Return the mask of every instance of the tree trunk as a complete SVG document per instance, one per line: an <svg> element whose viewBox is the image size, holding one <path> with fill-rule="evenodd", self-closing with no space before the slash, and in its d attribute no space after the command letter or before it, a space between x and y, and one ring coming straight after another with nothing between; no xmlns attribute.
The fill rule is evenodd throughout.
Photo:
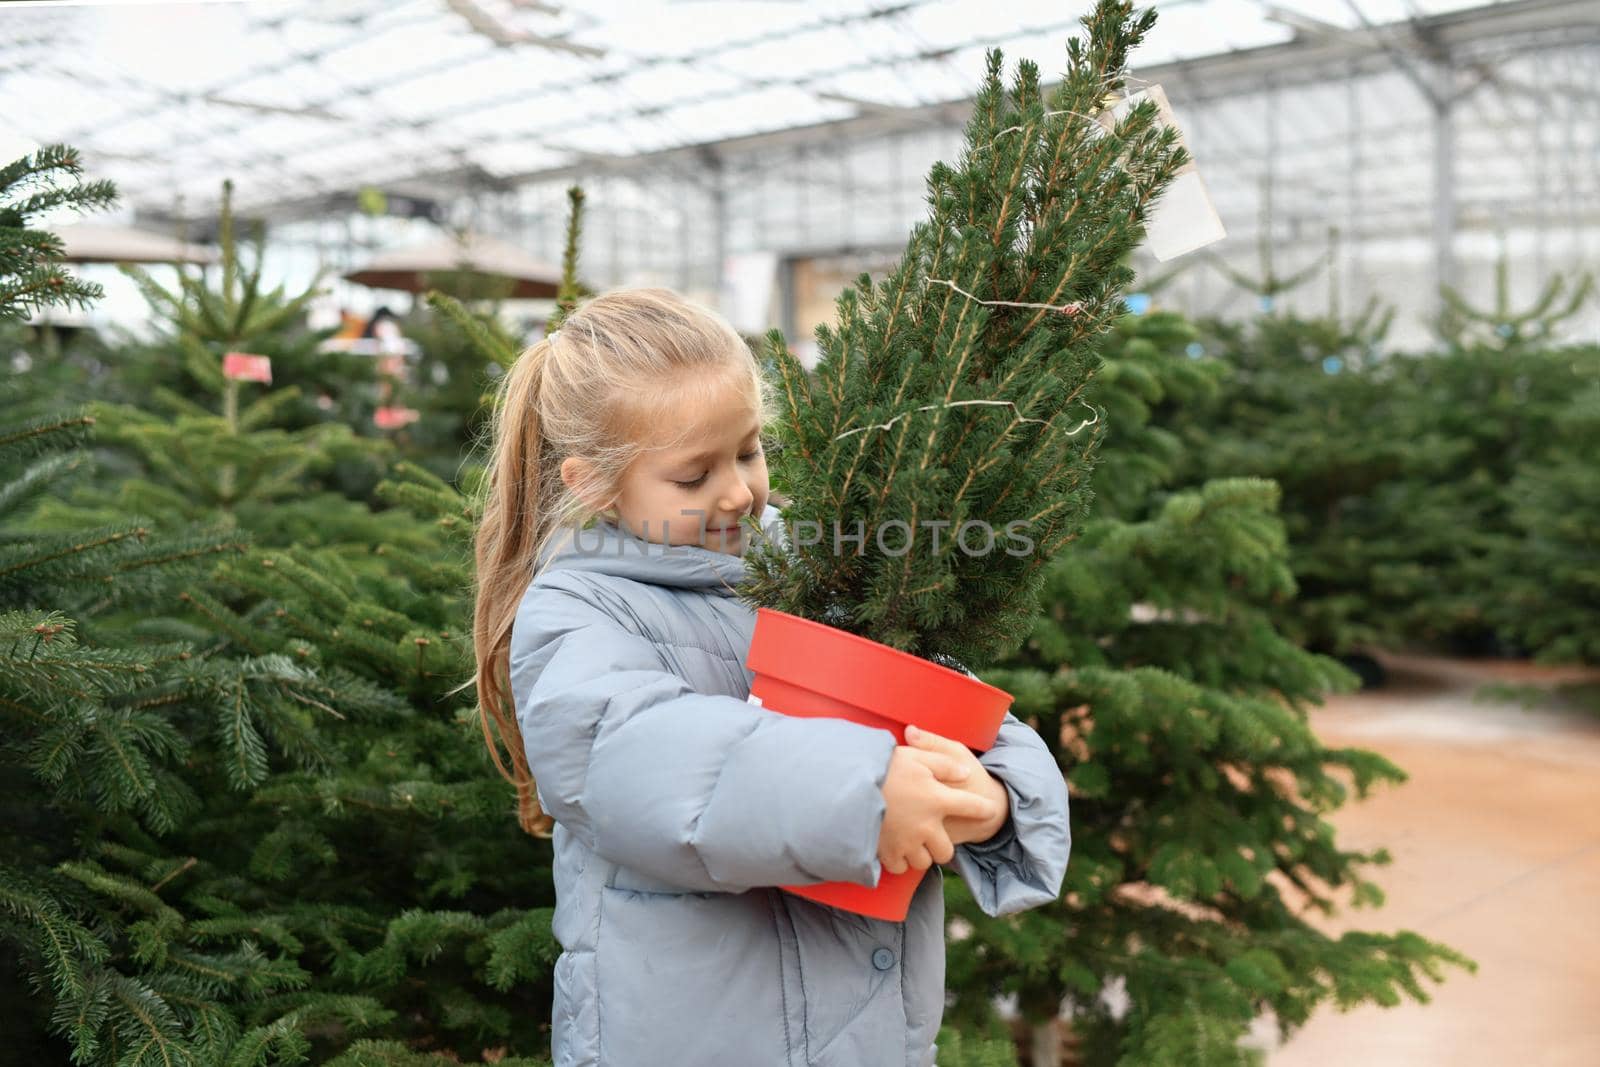
<svg viewBox="0 0 1600 1067"><path fill-rule="evenodd" d="M1044 1023L1033 1025L1031 1029L1031 1067L1062 1067L1062 1044L1058 1020L1051 1020Z"/></svg>
<svg viewBox="0 0 1600 1067"><path fill-rule="evenodd" d="M1080 1041L1072 1029L1069 1018L1059 1017L1036 1024L1018 1015L1011 1022L1012 1036L1017 1048L1019 1067L1081 1067Z"/></svg>

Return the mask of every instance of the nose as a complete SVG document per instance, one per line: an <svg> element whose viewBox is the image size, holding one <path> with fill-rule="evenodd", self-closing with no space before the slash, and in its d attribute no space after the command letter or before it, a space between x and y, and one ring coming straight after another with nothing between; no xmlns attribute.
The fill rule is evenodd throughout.
<svg viewBox="0 0 1600 1067"><path fill-rule="evenodd" d="M726 512L742 514L748 512L754 500L754 492L742 476L735 474L731 482L725 490L718 503Z"/></svg>

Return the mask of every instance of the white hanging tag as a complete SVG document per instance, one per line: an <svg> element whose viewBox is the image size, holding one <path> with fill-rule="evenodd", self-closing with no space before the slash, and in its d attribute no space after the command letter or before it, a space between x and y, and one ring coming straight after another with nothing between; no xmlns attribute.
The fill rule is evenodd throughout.
<svg viewBox="0 0 1600 1067"><path fill-rule="evenodd" d="M1226 233L1192 156L1162 192L1154 207L1147 215L1145 226L1148 245L1156 260L1164 262L1206 246L1224 238ZM1108 111L1097 117L1109 130L1135 106L1147 98L1155 101L1158 111L1158 121L1178 131L1178 142L1187 150L1187 144L1160 84L1153 84L1121 99Z"/></svg>
<svg viewBox="0 0 1600 1067"><path fill-rule="evenodd" d="M762 700L757 696L752 693L747 696L747 703L755 705L759 707L763 706Z"/></svg>

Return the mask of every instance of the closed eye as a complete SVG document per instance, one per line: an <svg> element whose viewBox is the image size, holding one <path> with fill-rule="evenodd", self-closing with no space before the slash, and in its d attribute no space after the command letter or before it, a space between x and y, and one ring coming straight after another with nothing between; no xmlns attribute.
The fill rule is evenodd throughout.
<svg viewBox="0 0 1600 1067"><path fill-rule="evenodd" d="M706 475L702 475L692 481L683 481L673 480L674 484L683 489L694 489L704 482ZM740 455L739 460L747 462L751 461L763 454L762 449L758 448L750 452Z"/></svg>

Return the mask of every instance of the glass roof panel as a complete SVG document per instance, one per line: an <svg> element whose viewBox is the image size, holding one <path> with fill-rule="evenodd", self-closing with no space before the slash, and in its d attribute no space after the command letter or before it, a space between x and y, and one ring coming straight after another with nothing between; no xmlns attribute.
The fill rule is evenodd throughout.
<svg viewBox="0 0 1600 1067"><path fill-rule="evenodd" d="M581 35L580 39L593 43L603 42L628 54L681 57L719 49L729 43L769 37L783 37L796 26L813 24L821 12L846 6L833 3L795 3L791 0L691 0L675 3L604 0L596 3L585 3L582 8L594 17L594 29Z"/></svg>
<svg viewBox="0 0 1600 1067"><path fill-rule="evenodd" d="M1265 17L1271 6L1249 0L1208 0L1204 3L1189 3L1162 10L1155 27L1141 50L1142 62L1148 66L1218 53L1282 43L1294 37L1293 29ZM1338 5L1323 3L1321 8L1332 8Z"/></svg>
<svg viewBox="0 0 1600 1067"><path fill-rule="evenodd" d="M626 71L612 84L615 92L640 105L654 105L708 94L732 92L745 83L740 78L708 61L687 64L675 62L655 64Z"/></svg>
<svg viewBox="0 0 1600 1067"><path fill-rule="evenodd" d="M1091 0L584 0L547 5L507 0L252 0L248 3L109 3L0 5L0 134L17 144L69 141L106 177L125 180L124 205L170 210L174 195L233 174L241 204L269 213L287 189L334 188L360 173L425 177L470 161L495 174L520 174L582 162L582 153L629 155L964 98L978 85L988 48L1000 46L1010 65L1026 56L1050 79L1064 66L1063 47ZM1363 25L1484 6L1469 0L1156 0L1158 26L1134 58L1135 68L1265 45L1347 39ZM1311 174L1339 149L1351 97L1362 116L1363 148L1372 156L1425 130L1426 108L1402 75L1285 102L1278 118L1289 168ZM1207 98L1207 166L1244 171L1257 166L1269 142L1262 96L1252 88L1236 102ZM1497 101L1472 122L1519 114ZM188 208L202 213L215 188Z"/></svg>

